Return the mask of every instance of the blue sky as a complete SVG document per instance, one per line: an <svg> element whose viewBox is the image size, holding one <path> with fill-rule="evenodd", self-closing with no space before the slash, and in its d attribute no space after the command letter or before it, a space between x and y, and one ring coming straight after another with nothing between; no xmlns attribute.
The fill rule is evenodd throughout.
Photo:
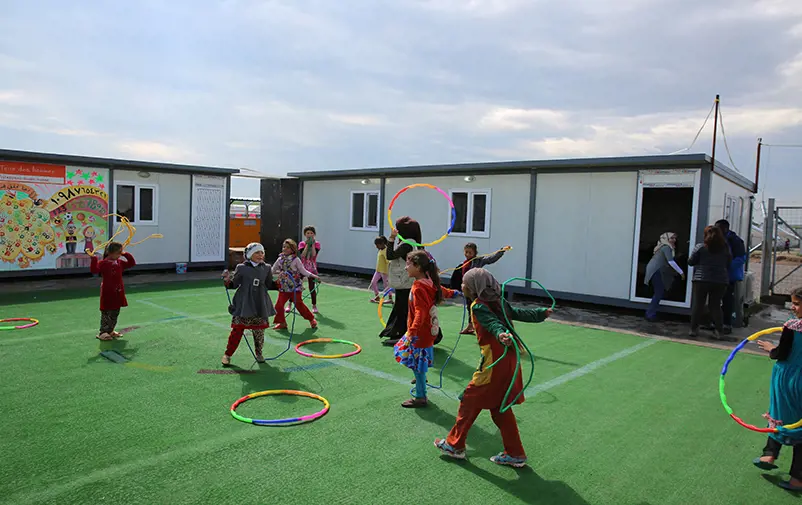
<svg viewBox="0 0 802 505"><path fill-rule="evenodd" d="M670 153L690 146L717 93L722 94L722 112L727 140L736 168L753 178L757 136L772 144L802 144L802 0L562 0L390 0L201 1L73 2L28 0L4 3L0 29L0 147L17 149L249 168L276 176L295 171L438 163ZM785 203L802 203L802 149L771 148L764 152L761 191ZM690 151L711 152L712 120ZM730 165L721 136L716 157ZM240 182L244 194L254 185Z"/></svg>

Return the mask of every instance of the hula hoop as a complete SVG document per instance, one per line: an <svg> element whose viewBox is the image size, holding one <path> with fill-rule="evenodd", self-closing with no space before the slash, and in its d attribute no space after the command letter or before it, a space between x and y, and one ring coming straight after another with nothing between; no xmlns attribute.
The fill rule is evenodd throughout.
<svg viewBox="0 0 802 505"><path fill-rule="evenodd" d="M419 243L410 239L406 239L399 235L398 238L403 242L415 247L428 247L436 245L445 240L452 231L456 222L456 210L452 200L446 192L440 188L431 184L420 183L407 186L396 193L390 203L387 211L387 215L391 230L396 231L392 217L392 209L396 201L400 195L411 188L420 187L424 187L436 190L447 200L451 208L451 223L446 233L436 240L428 243Z"/></svg>
<svg viewBox="0 0 802 505"><path fill-rule="evenodd" d="M378 303L378 316L382 326L386 328L386 323L383 318L382 309L385 297L389 294L395 292L394 288L388 288L381 296Z"/></svg>
<svg viewBox="0 0 802 505"><path fill-rule="evenodd" d="M738 351L744 348L747 343L766 335L775 333L782 332L783 327L775 327L756 332L749 336L736 346L726 360L722 368L719 380L719 393L722 404L725 410L736 423L750 430L761 433L778 433L789 432L797 428L802 427L802 419L792 424L766 428L760 428L750 424L746 423L734 413L732 409L728 404L725 392L724 393L725 383L724 377L728 370L728 368Z"/></svg>
<svg viewBox="0 0 802 505"><path fill-rule="evenodd" d="M0 331L17 330L30 328L39 324L39 320L32 318L7 318L5 319L0 319L0 323L15 322L25 321L29 322L29 324L14 326L0 326Z"/></svg>
<svg viewBox="0 0 802 505"><path fill-rule="evenodd" d="M235 419L243 422L261 426L275 426L296 424L300 424L313 421L323 416L329 411L330 405L328 401L324 397L308 392L293 390L268 390L247 395L239 399L231 406L230 413ZM293 418L289 418L272 420L264 420L247 418L236 413L236 408L241 404L250 399L270 395L286 395L303 396L319 400L324 404L324 408L316 413L310 415Z"/></svg>
<svg viewBox="0 0 802 505"><path fill-rule="evenodd" d="M362 349L358 344L346 340L327 338L317 338L298 343L295 347L295 351L299 354L306 357L322 359L332 359L349 357L360 353ZM340 343L354 345L355 350L347 353L328 355L321 355L309 353L300 350L300 347L313 343Z"/></svg>

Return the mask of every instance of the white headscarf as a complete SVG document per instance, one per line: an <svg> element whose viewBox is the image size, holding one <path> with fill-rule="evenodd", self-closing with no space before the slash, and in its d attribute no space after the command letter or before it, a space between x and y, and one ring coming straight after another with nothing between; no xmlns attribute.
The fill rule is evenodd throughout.
<svg viewBox="0 0 802 505"><path fill-rule="evenodd" d="M244 253L246 260L251 260L253 254L257 252L263 252L264 254L265 250L261 243L249 243L245 248Z"/></svg>
<svg viewBox="0 0 802 505"><path fill-rule="evenodd" d="M676 237L676 234L672 232L666 232L661 235L659 240L653 251L655 254L664 246L669 246L674 253L675 248L670 242L671 237Z"/></svg>

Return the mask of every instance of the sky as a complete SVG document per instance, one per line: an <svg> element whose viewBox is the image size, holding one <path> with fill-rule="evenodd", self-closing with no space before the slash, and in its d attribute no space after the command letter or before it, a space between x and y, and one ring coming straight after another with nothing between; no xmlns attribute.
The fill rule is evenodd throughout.
<svg viewBox="0 0 802 505"><path fill-rule="evenodd" d="M0 0L0 148L244 168L276 176L289 172L465 162L659 154L678 151L711 153L713 117L693 144L717 93L721 95L721 120L715 157L753 179L757 138L774 145L802 145L802 1L796 0L419 0L263 0L140 0L135 2L35 0ZM802 148L766 147L761 160L761 197L802 206ZM257 196L257 181L245 180L233 185L234 196Z"/></svg>

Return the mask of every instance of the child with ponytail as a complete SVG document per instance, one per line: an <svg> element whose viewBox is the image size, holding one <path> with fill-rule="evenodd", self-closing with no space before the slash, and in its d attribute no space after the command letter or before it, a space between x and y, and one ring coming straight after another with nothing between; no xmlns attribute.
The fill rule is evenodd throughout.
<svg viewBox="0 0 802 505"><path fill-rule="evenodd" d="M442 287L440 283L439 270L433 258L424 249L407 254L406 267L408 276L414 279L409 296L409 305L406 334L394 345L394 354L397 362L411 369L415 377L415 386L411 392L414 397L402 403L402 407L409 408L427 407L428 403L426 392L426 373L433 363L434 354L433 349L436 338L440 332L437 306L446 298L451 298L460 292Z"/></svg>

